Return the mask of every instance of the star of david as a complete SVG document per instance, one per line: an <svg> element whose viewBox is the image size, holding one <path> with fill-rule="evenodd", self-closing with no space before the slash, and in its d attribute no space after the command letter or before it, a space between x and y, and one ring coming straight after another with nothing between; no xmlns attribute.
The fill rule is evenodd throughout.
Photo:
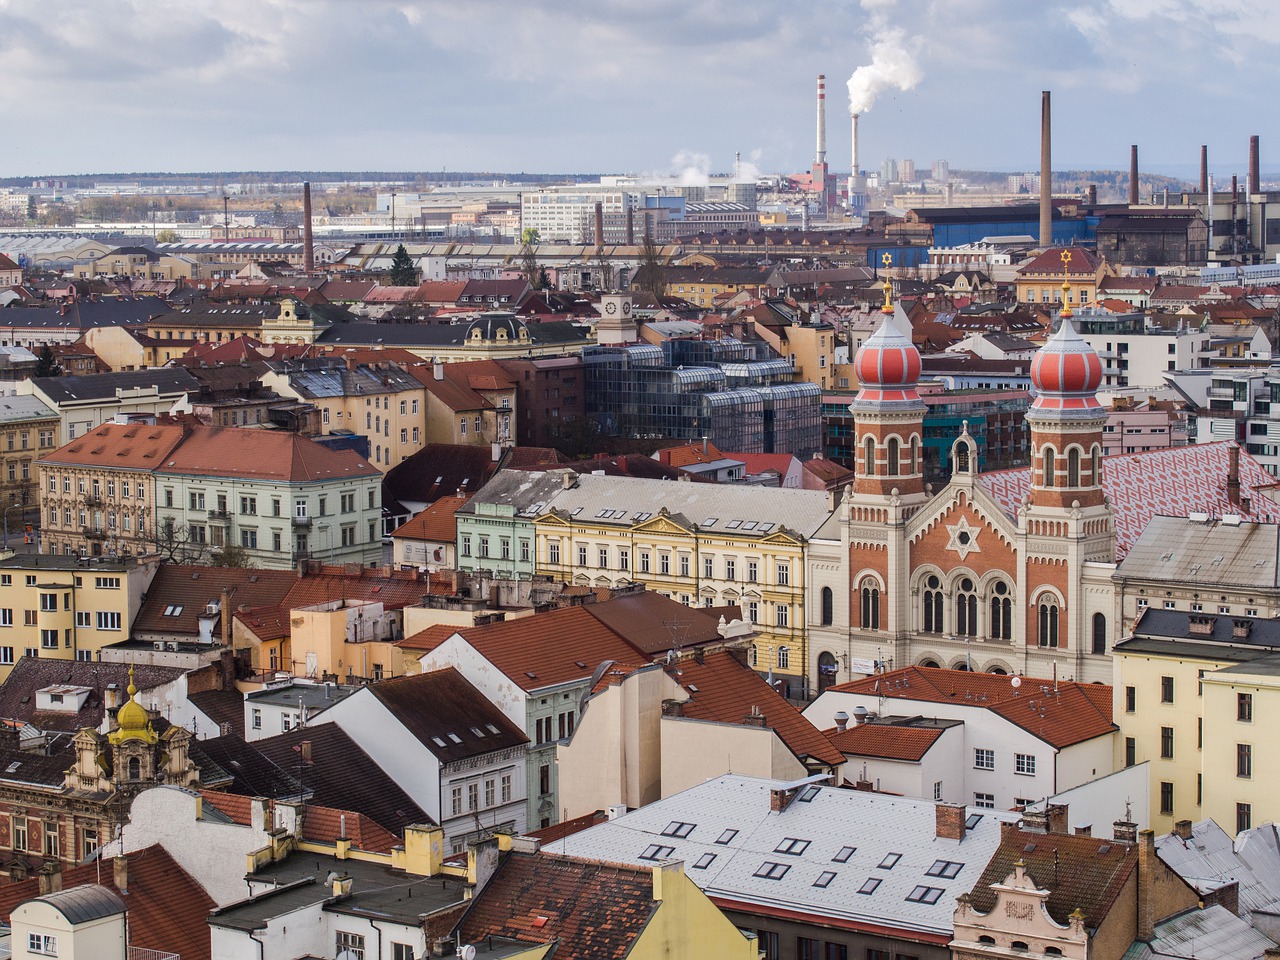
<svg viewBox="0 0 1280 960"><path fill-rule="evenodd" d="M961 516L956 523L946 525L949 540L946 549L955 551L962 561L972 552L981 552L977 542L977 538L980 531L969 523L967 517Z"/></svg>

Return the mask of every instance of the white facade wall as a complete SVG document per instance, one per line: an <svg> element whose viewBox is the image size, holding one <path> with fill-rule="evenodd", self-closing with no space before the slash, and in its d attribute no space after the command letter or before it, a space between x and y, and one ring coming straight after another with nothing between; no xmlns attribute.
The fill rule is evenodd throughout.
<svg viewBox="0 0 1280 960"><path fill-rule="evenodd" d="M964 746L965 734L963 726L947 728L919 762L904 761L862 757L851 754L846 755L845 779L852 781L864 780L872 782L876 790L927 799L935 799L935 784L941 784L938 799L953 803L972 803L972 794L966 782L965 750Z"/></svg>
<svg viewBox="0 0 1280 960"><path fill-rule="evenodd" d="M510 720L528 734L526 727L526 691L485 658L460 635L456 634L419 659L421 671L425 672L450 666L456 669Z"/></svg>

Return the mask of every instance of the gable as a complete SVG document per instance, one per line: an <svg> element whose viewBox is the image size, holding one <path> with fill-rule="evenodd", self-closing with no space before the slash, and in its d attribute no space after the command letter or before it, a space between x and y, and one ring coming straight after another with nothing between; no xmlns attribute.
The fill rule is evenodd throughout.
<svg viewBox="0 0 1280 960"><path fill-rule="evenodd" d="M1002 571L1016 576L1017 560L1014 533L1007 518L998 510L989 508L969 491L952 489L952 495L931 511L922 511L913 518L908 527L912 569L928 562L946 570L966 567L980 576L993 571Z"/></svg>
<svg viewBox="0 0 1280 960"><path fill-rule="evenodd" d="M691 532L687 525L682 524L667 514L660 514L636 524L631 528L637 533L644 533L662 535L688 536Z"/></svg>

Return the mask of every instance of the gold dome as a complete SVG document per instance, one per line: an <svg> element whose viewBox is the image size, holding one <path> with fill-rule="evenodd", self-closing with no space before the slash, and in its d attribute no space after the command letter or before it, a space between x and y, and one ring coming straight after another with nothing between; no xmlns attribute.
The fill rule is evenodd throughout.
<svg viewBox="0 0 1280 960"><path fill-rule="evenodd" d="M134 669L131 664L129 672L129 683L127 688L128 700L117 712L117 728L108 735L109 741L115 745L131 740L140 740L154 744L159 739L151 727L149 714L136 700L137 688L134 682Z"/></svg>

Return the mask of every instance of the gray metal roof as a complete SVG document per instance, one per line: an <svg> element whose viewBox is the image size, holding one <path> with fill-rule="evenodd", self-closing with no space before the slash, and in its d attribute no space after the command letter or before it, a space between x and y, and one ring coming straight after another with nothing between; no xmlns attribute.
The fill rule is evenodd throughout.
<svg viewBox="0 0 1280 960"><path fill-rule="evenodd" d="M1155 960L1161 958L1208 960L1255 960L1264 956L1274 942L1224 906L1214 905L1206 908L1187 911L1155 925L1153 938L1149 941L1135 941L1121 960Z"/></svg>
<svg viewBox="0 0 1280 960"><path fill-rule="evenodd" d="M541 471L505 470L499 472L487 483L462 507L454 514L475 515L484 515L488 512L487 507L506 506L513 508L517 516L532 518L541 515L564 488L564 478L577 476L573 470Z"/></svg>
<svg viewBox="0 0 1280 960"><path fill-rule="evenodd" d="M58 414L37 398L33 396L14 396L0 398L0 423L14 423L44 418L58 419Z"/></svg>
<svg viewBox="0 0 1280 960"><path fill-rule="evenodd" d="M1227 523L1220 518L1206 519L1198 519L1158 516L1150 521L1117 568L1115 577L1180 583L1193 582L1208 588L1218 585L1262 589L1279 587L1280 525L1249 522Z"/></svg>
<svg viewBox="0 0 1280 960"><path fill-rule="evenodd" d="M1248 921L1253 911L1276 912L1280 906L1280 835L1275 824L1267 823L1244 832L1235 840L1211 819L1193 824L1191 840L1184 840L1174 832L1158 838L1155 846L1161 859L1201 894L1208 894L1231 882L1238 882L1238 901L1242 916Z"/></svg>
<svg viewBox="0 0 1280 960"><path fill-rule="evenodd" d="M72 924L84 923L127 912L126 906L119 896L103 886L86 884L35 898L34 899L54 907Z"/></svg>
<svg viewBox="0 0 1280 960"><path fill-rule="evenodd" d="M825 786L804 786L781 814L770 811L771 789L785 785L779 781L724 775L556 842L556 850L568 855L645 866L662 859L683 861L687 876L710 896L851 921L951 936L956 896L973 888L1000 842L1000 819L1016 819L1016 815L971 809L970 828L962 841L937 837L935 802ZM951 879L925 875L937 860L960 865ZM919 886L941 889L933 903L907 899ZM870 879L879 881L871 892L862 892ZM779 865L770 878L768 864Z"/></svg>
<svg viewBox="0 0 1280 960"><path fill-rule="evenodd" d="M199 391L201 383L182 367L165 367L131 371L58 377L34 378L30 381L49 401L59 404L116 399L118 390L157 388L161 396L174 396Z"/></svg>

